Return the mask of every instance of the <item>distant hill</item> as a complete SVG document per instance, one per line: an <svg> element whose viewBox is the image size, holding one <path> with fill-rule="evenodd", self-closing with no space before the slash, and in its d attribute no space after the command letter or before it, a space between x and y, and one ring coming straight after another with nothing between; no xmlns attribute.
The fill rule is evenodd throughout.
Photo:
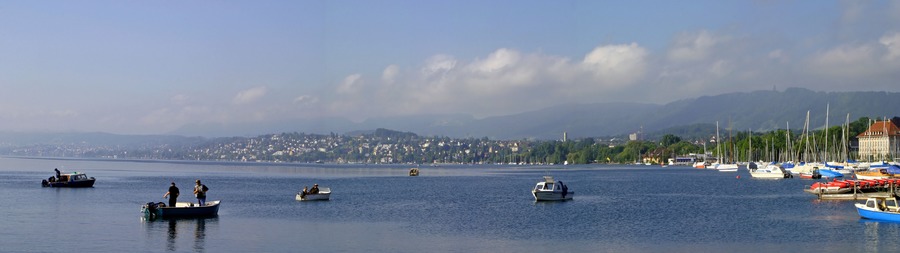
<svg viewBox="0 0 900 253"><path fill-rule="evenodd" d="M566 104L518 114L477 119L469 115L456 114L444 115L423 115L403 117L375 118L358 123L340 118L332 118L225 126L212 124L187 126L170 134L188 136L250 136L269 133L292 132L319 133L345 133L353 131L369 131L380 128L413 133L424 136L444 136L458 138L466 137L500 139L561 139L564 131L570 139L576 138L626 135L643 129L646 134L676 127L698 125L705 129L714 128L717 120L723 130L731 127L734 131L783 129L789 121L791 129L801 129L808 110L810 114L810 127L816 129L825 126L826 105L830 105L829 125L841 125L849 112L852 121L861 117L881 118L900 115L900 93L878 92L819 92L798 88L790 88L783 91L761 91L732 93L681 100L666 104L618 103Z"/></svg>

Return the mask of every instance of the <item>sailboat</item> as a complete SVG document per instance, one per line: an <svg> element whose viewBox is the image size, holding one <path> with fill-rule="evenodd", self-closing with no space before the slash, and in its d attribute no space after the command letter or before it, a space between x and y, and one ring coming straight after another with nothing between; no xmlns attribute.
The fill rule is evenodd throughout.
<svg viewBox="0 0 900 253"><path fill-rule="evenodd" d="M738 165L733 162L733 157L732 158L728 163L724 163L720 162L716 168L718 171L723 172L737 172L738 168ZM718 121L717 124L717 148L719 143L718 136ZM729 139L731 139L731 130L729 127ZM723 155L722 157L720 153L720 157L719 161L722 161ZM733 156L733 149L730 155ZM730 141L732 146L733 144L734 143Z"/></svg>

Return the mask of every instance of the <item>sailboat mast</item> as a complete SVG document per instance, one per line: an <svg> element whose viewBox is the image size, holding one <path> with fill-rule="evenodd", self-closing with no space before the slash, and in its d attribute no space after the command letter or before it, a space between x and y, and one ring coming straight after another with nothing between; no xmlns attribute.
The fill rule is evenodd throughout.
<svg viewBox="0 0 900 253"><path fill-rule="evenodd" d="M829 113L830 107L830 103L826 105L826 109L825 130L825 139L824 148L823 163L827 163L828 161L827 156L828 158L828 138L829 140L828 131Z"/></svg>

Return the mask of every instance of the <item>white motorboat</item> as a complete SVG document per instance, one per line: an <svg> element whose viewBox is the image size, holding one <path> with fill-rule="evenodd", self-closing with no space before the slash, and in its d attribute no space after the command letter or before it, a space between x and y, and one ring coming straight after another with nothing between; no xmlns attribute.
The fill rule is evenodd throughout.
<svg viewBox="0 0 900 253"><path fill-rule="evenodd" d="M754 168L755 166L751 166L750 173L753 178L787 178L792 177L792 174L786 171L777 164L769 164L762 168ZM752 165L755 163L750 163Z"/></svg>
<svg viewBox="0 0 900 253"><path fill-rule="evenodd" d="M568 187L561 181L555 181L552 176L544 176L544 181L538 182L532 191L534 197L536 201L556 201L571 200L574 195L574 191L569 191Z"/></svg>
<svg viewBox="0 0 900 253"><path fill-rule="evenodd" d="M318 193L312 194L309 193L305 194L302 192L298 192L296 195L295 199L301 201L325 200L329 200L331 191L330 192L330 188L324 187L319 189Z"/></svg>
<svg viewBox="0 0 900 253"><path fill-rule="evenodd" d="M729 163L725 164L719 164L714 168L720 172L737 172L739 166L736 164L732 163Z"/></svg>

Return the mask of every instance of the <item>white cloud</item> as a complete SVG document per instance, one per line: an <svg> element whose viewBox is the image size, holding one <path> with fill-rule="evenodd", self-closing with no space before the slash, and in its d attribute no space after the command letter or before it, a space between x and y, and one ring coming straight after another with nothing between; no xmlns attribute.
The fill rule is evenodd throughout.
<svg viewBox="0 0 900 253"><path fill-rule="evenodd" d="M255 87L245 90L241 91L236 94L232 100L232 103L236 105L242 105L251 103L256 101L266 95L268 89L264 86L258 86L260 87Z"/></svg>
<svg viewBox="0 0 900 253"><path fill-rule="evenodd" d="M344 78L340 85L337 87L336 92L340 94L348 94L360 92L362 88L363 83L361 79L361 74L353 74Z"/></svg>
<svg viewBox="0 0 900 253"><path fill-rule="evenodd" d="M294 104L302 104L300 105L314 104L318 102L319 101L318 97L313 96L309 95L301 95L303 96L296 97L293 101Z"/></svg>
<svg viewBox="0 0 900 253"><path fill-rule="evenodd" d="M884 60L888 61L892 61L900 59L900 33L896 33L888 34L883 36L879 39L879 43L885 47L888 53L884 55Z"/></svg>
<svg viewBox="0 0 900 253"><path fill-rule="evenodd" d="M704 30L696 33L682 33L675 38L673 45L668 52L668 57L670 61L679 62L687 62L700 61L708 58L717 45L728 38L718 37Z"/></svg>
<svg viewBox="0 0 900 253"><path fill-rule="evenodd" d="M500 71L518 62L521 57L519 52L505 48L501 48L492 53L484 60L477 60L468 65L468 69L478 73L488 73Z"/></svg>
<svg viewBox="0 0 900 253"><path fill-rule="evenodd" d="M644 75L645 67L646 64L645 59L648 54L647 50L639 46L635 42L628 45L610 45L597 47L585 56L583 63L587 70L593 73L596 78L601 82L605 84L611 84L614 86L626 85L631 83Z"/></svg>
<svg viewBox="0 0 900 253"><path fill-rule="evenodd" d="M440 54L431 57L427 60L425 65L421 69L421 73L425 76L430 76L448 71L454 69L457 63L456 59L451 56L447 55Z"/></svg>
<svg viewBox="0 0 900 253"><path fill-rule="evenodd" d="M382 74L382 81L387 84L393 84L398 76L400 71L398 66L396 65L389 65L389 66L385 68Z"/></svg>

